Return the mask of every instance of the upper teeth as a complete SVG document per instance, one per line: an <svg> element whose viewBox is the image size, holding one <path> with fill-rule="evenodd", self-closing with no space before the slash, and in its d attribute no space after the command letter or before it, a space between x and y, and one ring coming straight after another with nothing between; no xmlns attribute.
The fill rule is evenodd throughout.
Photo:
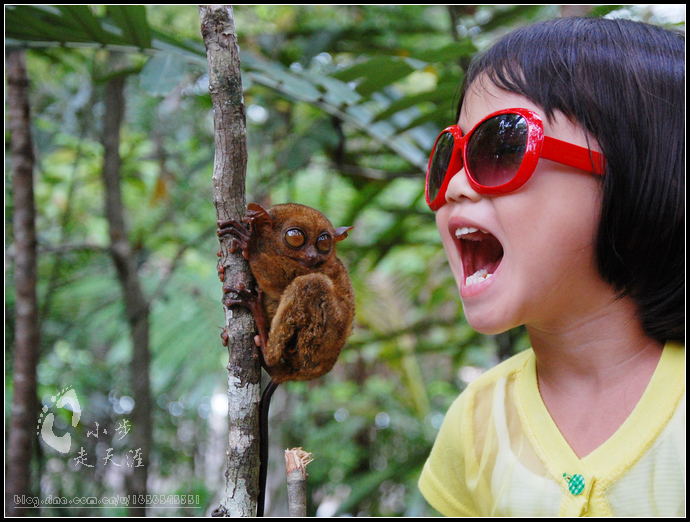
<svg viewBox="0 0 690 522"><path fill-rule="evenodd" d="M480 230L474 227L463 227L455 230L455 235L458 239L459 238L464 235L470 234L479 231L486 234L487 232L483 230Z"/></svg>

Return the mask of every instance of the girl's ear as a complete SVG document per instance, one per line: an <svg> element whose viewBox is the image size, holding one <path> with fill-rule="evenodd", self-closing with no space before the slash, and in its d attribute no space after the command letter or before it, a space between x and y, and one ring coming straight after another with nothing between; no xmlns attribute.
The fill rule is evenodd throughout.
<svg viewBox="0 0 690 522"><path fill-rule="evenodd" d="M347 238L348 236L348 232L354 228L354 226L345 226L343 227L338 227L335 231L334 241L337 242L341 241Z"/></svg>

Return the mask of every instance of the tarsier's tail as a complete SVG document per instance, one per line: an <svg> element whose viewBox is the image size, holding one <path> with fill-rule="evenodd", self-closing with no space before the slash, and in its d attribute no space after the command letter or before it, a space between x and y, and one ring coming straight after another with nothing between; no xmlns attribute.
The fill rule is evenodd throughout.
<svg viewBox="0 0 690 522"><path fill-rule="evenodd" d="M259 494L257 501L257 517L263 517L264 515L268 460L268 416L270 405L270 400L274 392L279 384L271 380L264 390L261 399L261 405L259 422L261 437L260 445Z"/></svg>

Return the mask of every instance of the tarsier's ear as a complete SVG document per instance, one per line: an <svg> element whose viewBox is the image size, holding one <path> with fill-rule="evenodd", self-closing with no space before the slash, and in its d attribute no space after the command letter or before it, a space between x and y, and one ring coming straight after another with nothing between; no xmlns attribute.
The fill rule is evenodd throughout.
<svg viewBox="0 0 690 522"><path fill-rule="evenodd" d="M335 231L335 235L333 239L336 242L342 241L348 237L348 232L354 228L354 226L345 226L343 227L338 227Z"/></svg>
<svg viewBox="0 0 690 522"><path fill-rule="evenodd" d="M267 228L272 229L273 227L273 220L265 209L259 205L255 203L250 203L247 208L248 208L247 217L251 218L257 229Z"/></svg>

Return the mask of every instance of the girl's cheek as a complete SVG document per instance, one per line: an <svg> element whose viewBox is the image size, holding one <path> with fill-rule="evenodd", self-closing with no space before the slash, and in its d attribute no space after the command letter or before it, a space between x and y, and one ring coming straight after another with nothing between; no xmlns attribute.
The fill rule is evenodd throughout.
<svg viewBox="0 0 690 522"><path fill-rule="evenodd" d="M450 216L451 210L451 204L444 204L435 214L436 224L440 234L443 237L448 234L448 221Z"/></svg>
<svg viewBox="0 0 690 522"><path fill-rule="evenodd" d="M452 244L448 227L448 221L450 216L451 206L450 204L446 204L436 212L436 224L448 257L450 258L451 251L449 249Z"/></svg>
<svg viewBox="0 0 690 522"><path fill-rule="evenodd" d="M460 285L460 281L462 277L462 264L459 253L449 231L448 224L452 210L452 204L446 204L437 211L436 216L436 220L437 228L441 237L445 252L449 265L458 285Z"/></svg>

